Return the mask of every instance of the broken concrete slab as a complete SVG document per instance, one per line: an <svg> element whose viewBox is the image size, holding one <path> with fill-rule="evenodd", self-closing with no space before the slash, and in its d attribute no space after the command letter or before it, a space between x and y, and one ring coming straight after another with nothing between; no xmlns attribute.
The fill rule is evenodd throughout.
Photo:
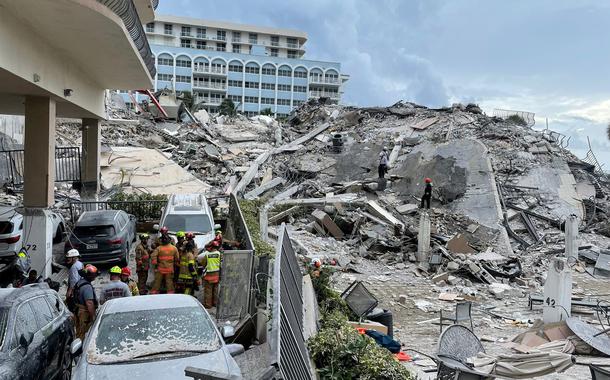
<svg viewBox="0 0 610 380"><path fill-rule="evenodd" d="M321 210L314 210L311 215L318 224L324 227L326 231L334 237L338 239L343 238L344 234L343 232L330 217L330 216Z"/></svg>
<svg viewBox="0 0 610 380"><path fill-rule="evenodd" d="M447 248L450 252L455 253L467 253L465 254L477 253L477 251L470 246L468 241L462 234L458 234L450 239L447 244Z"/></svg>
<svg viewBox="0 0 610 380"><path fill-rule="evenodd" d="M257 199L261 195L267 191L272 189L275 187L285 183L287 181L283 178L277 177L260 186L245 194L243 198L250 200Z"/></svg>
<svg viewBox="0 0 610 380"><path fill-rule="evenodd" d="M402 214L404 215L417 213L418 207L416 204L403 204L395 207L398 213Z"/></svg>
<svg viewBox="0 0 610 380"><path fill-rule="evenodd" d="M404 224L376 202L376 201L371 200L366 203L366 207L369 212L378 217L386 221L394 226L399 226L404 227Z"/></svg>

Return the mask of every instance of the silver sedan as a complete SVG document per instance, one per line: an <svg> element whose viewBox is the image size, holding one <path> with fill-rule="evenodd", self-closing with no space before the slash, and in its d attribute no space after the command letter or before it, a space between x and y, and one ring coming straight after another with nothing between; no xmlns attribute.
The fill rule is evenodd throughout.
<svg viewBox="0 0 610 380"><path fill-rule="evenodd" d="M84 341L75 340L72 345L72 353L79 358L73 373L73 379L94 379L98 380L123 378L147 380L185 378L185 368L189 366L215 372L221 378L241 378L241 372L232 356L244 351L242 345L226 345L211 318L203 307L194 297L184 295L173 294L169 295L153 295L121 298L110 300L101 307L95 322Z"/></svg>

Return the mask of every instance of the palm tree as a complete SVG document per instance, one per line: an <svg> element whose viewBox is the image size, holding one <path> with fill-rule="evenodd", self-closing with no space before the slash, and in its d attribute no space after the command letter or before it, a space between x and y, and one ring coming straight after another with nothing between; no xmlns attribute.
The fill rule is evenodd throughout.
<svg viewBox="0 0 610 380"><path fill-rule="evenodd" d="M219 112L221 115L230 116L235 116L237 113L237 107L231 99L225 98L221 103L219 107Z"/></svg>

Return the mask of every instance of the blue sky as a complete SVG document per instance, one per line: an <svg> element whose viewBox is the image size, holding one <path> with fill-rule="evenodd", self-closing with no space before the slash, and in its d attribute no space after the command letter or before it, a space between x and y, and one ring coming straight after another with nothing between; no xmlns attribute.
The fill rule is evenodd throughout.
<svg viewBox="0 0 610 380"><path fill-rule="evenodd" d="M536 112L537 127L543 127L547 117L551 128L571 136L570 147L581 157L587 149L586 136L590 136L598 158L610 169L610 147L604 128L610 120L610 36L608 29L610 18L610 1L600 0L350 0L313 0L303 1L281 0L160 0L159 13L304 30L308 35L307 58L342 62L343 71L352 77L345 88L344 103L361 106L388 105L402 99L429 106L443 106L458 102L476 102L489 114L496 108L513 109Z"/></svg>

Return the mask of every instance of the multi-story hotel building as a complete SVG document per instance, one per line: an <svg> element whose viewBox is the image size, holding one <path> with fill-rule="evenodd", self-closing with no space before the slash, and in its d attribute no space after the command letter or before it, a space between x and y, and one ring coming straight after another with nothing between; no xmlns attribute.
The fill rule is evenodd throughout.
<svg viewBox="0 0 610 380"><path fill-rule="evenodd" d="M157 15L154 21L145 25L145 30L155 58L157 73L154 79L154 90L165 88L191 92L195 103L202 103L205 109L214 113L224 98L229 98L238 106L238 110L248 115L254 115L268 108L279 116L287 115L291 110L313 97L325 97L334 102L340 102L342 87L349 77L341 73L340 63L304 59L307 34L298 31L180 17Z"/></svg>

